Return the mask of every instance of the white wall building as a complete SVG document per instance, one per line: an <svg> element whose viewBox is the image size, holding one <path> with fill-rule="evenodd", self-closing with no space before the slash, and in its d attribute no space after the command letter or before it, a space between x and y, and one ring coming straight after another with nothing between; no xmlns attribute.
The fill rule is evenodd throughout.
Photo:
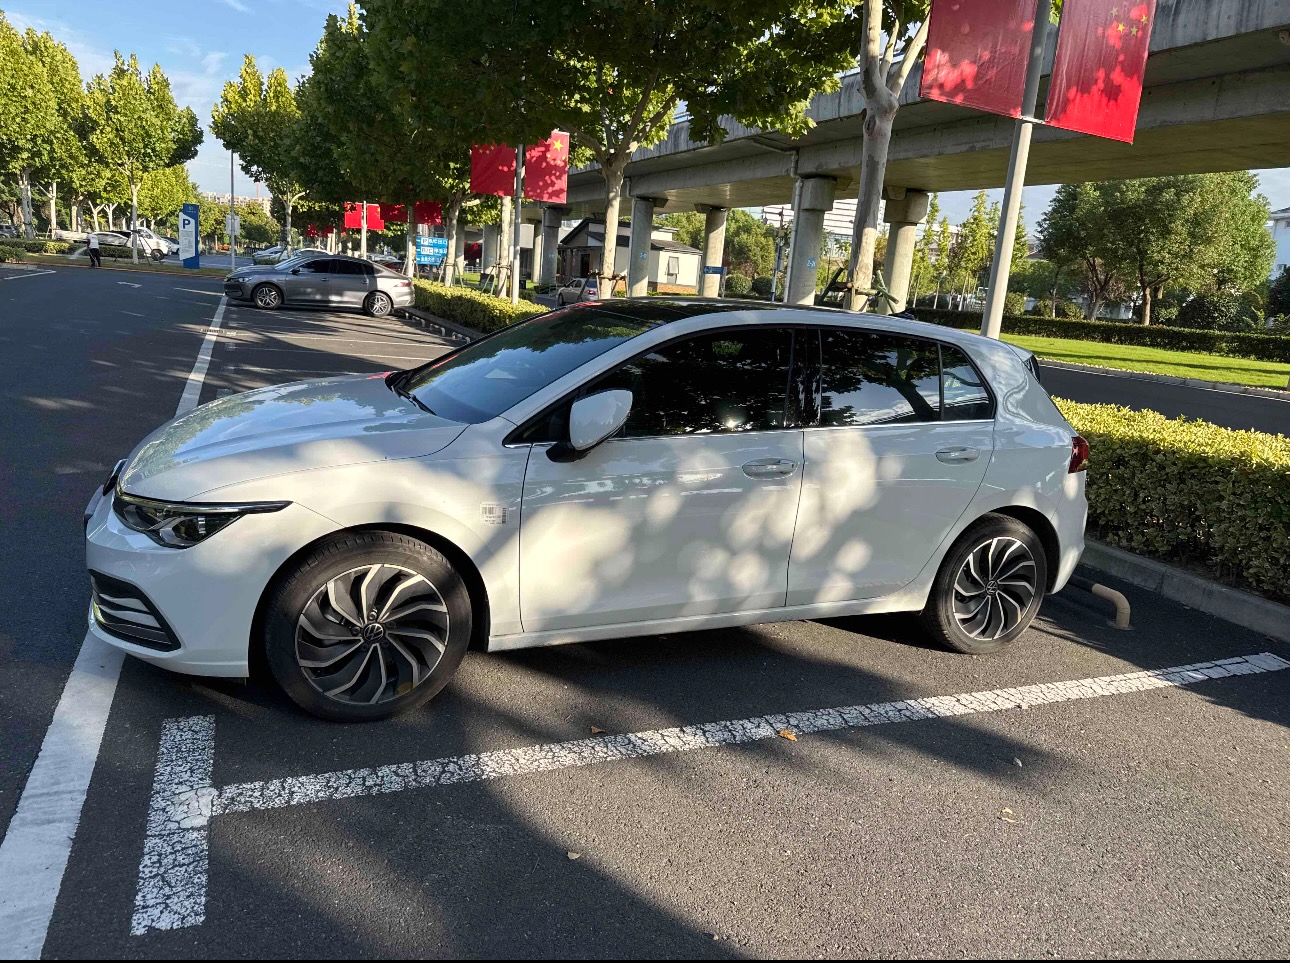
<svg viewBox="0 0 1290 963"><path fill-rule="evenodd" d="M648 278L649 290L673 293L694 293L698 288L703 255L700 250L675 241L676 229L668 227L654 227L651 235ZM600 271L604 240L605 222L601 219L588 218L581 221L562 238L559 247L558 274L568 278L589 276ZM620 225L615 256L615 275L626 276L630 257L630 231L628 225Z"/></svg>
<svg viewBox="0 0 1290 963"><path fill-rule="evenodd" d="M1272 278L1277 277L1290 263L1290 207L1272 213L1269 228L1276 246L1276 253L1273 264Z"/></svg>

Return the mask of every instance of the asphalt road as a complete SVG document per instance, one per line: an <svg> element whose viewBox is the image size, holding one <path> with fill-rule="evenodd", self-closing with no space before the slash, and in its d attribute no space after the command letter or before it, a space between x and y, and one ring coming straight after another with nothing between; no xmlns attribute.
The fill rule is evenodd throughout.
<svg viewBox="0 0 1290 963"><path fill-rule="evenodd" d="M1123 585L1134 606L1134 630L1121 633L1075 591L1050 599L1032 630L1004 654L976 659L929 648L903 618L831 620L598 643L500 655L471 654L455 681L426 709L385 723L342 727L303 716L267 685L182 678L127 659L43 951L47 958L446 957L1281 956L1290 938L1290 830L1283 817L1290 780L1290 671L1264 672L1094 698L1088 686L1066 688L1070 702L812 733L798 717L798 739L770 738L615 761L578 741L689 725L1099 677L1273 651L1290 659L1290 648ZM6 403L3 444L0 575L1 832L5 827L82 635L86 589L80 554L80 511L93 484L145 432L171 415L219 295L215 283L157 276L118 288L119 274L69 270L0 282L0 352ZM320 312L267 313L229 306L202 397L298 376L403 366L447 346L402 322ZM209 736L212 790L227 807L183 836L177 890L142 889L146 910L161 891L185 926L131 934L145 850L159 840L147 817L159 767L200 765ZM473 772L469 754L516 749L489 769L496 777L405 788L420 772ZM158 756L164 732L199 734L174 756ZM204 846L208 861L199 881L187 861ZM667 748L676 735L632 742ZM573 740L578 749L524 750Z"/></svg>

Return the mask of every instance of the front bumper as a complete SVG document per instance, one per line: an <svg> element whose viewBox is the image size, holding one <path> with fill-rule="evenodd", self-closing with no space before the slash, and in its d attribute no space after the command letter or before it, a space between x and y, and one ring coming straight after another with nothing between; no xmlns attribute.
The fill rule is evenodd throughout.
<svg viewBox="0 0 1290 963"><path fill-rule="evenodd" d="M243 281L232 281L225 279L223 286L225 296L238 300L250 300L251 285Z"/></svg>
<svg viewBox="0 0 1290 963"><path fill-rule="evenodd" d="M278 512L246 515L194 547L179 550L162 547L124 525L112 510L110 496L93 503L86 525L86 559L89 570L131 587L147 599L178 645L168 652L138 644L113 632L96 618L93 604L88 615L90 632L103 641L141 659L170 670L195 675L241 677L249 675L249 646L255 612L265 588L279 569L299 548L336 530L335 523L296 503Z"/></svg>

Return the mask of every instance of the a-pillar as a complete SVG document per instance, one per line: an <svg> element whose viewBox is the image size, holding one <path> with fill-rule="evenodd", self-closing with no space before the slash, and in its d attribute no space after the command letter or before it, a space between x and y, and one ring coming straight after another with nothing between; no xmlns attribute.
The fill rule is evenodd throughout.
<svg viewBox="0 0 1290 963"><path fill-rule="evenodd" d="M825 214L833 208L836 191L836 179L828 176L813 176L800 178L798 195L794 213L792 237L789 261L789 281L786 300L789 304L813 305L816 292L817 271Z"/></svg>
<svg viewBox="0 0 1290 963"><path fill-rule="evenodd" d="M912 265L919 225L925 221L929 206L929 194L921 191L888 187L884 219L890 225L884 269L886 285L892 296L891 311L897 313L906 309L908 299Z"/></svg>
<svg viewBox="0 0 1290 963"><path fill-rule="evenodd" d="M648 295L650 274L649 267L654 211L664 201L651 197L633 197L632 203L628 272L628 297L643 297Z"/></svg>
<svg viewBox="0 0 1290 963"><path fill-rule="evenodd" d="M542 257L540 269L538 273L539 283L548 285L556 283L558 260L559 233L563 219L569 212L569 208L554 206L544 207L541 232L542 236Z"/></svg>
<svg viewBox="0 0 1290 963"><path fill-rule="evenodd" d="M725 232L728 209L707 205L696 205L696 210L705 214L704 272L701 277L700 294L705 297L716 297L720 295L721 273L708 273L707 269L712 267L719 268L723 263Z"/></svg>

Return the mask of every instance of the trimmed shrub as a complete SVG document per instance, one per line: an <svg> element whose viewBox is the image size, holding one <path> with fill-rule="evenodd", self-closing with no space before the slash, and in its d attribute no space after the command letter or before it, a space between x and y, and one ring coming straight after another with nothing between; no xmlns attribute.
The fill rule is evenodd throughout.
<svg viewBox="0 0 1290 963"><path fill-rule="evenodd" d="M1052 314L1052 301L1048 299L1041 299L1036 301L1035 305L1025 313L1029 316L1049 318Z"/></svg>
<svg viewBox="0 0 1290 963"><path fill-rule="evenodd" d="M23 249L19 247L6 244L0 244L0 263L14 263L23 261L27 252Z"/></svg>
<svg viewBox="0 0 1290 963"><path fill-rule="evenodd" d="M415 278L415 306L439 317L485 333L494 331L536 314L544 313L547 308L525 301L513 306L509 300L461 287L453 287Z"/></svg>
<svg viewBox="0 0 1290 963"><path fill-rule="evenodd" d="M1141 346L1290 363L1290 338L1273 334L1205 331L1121 322L1052 319L1044 317L1011 316L1003 318L1003 333ZM918 309L916 313L921 321L969 330L979 330L981 321L980 313L957 312Z"/></svg>
<svg viewBox="0 0 1290 963"><path fill-rule="evenodd" d="M1021 292L1009 292L1005 295L1004 308L1004 315L1022 315L1025 311L1026 295Z"/></svg>
<svg viewBox="0 0 1290 963"><path fill-rule="evenodd" d="M1195 295L1183 305L1172 322L1172 326L1182 328L1234 332L1256 332L1264 326L1259 315L1240 295L1220 292Z"/></svg>
<svg viewBox="0 0 1290 963"><path fill-rule="evenodd" d="M1075 320L1084 318L1084 312L1078 305L1068 301L1058 301L1056 307L1056 314L1058 319Z"/></svg>
<svg viewBox="0 0 1290 963"><path fill-rule="evenodd" d="M30 253L47 254L68 254L77 247L83 246L83 242L78 244L62 241L38 239L10 238L2 242L7 246L17 247Z"/></svg>
<svg viewBox="0 0 1290 963"><path fill-rule="evenodd" d="M1217 576L1242 582L1280 601L1290 601L1290 437L1257 432L1228 430L1202 421L1172 420L1152 411L1135 411L1117 406L1080 404L1061 400L1057 404L1076 430L1090 441L1091 453L1087 482L1090 534L1108 543L1158 559L1204 565Z"/></svg>
<svg viewBox="0 0 1290 963"><path fill-rule="evenodd" d="M752 289L752 280L745 275L737 273L733 273L727 277L725 285L725 295L731 297L743 297L749 294Z"/></svg>
<svg viewBox="0 0 1290 963"><path fill-rule="evenodd" d="M760 297L769 298L773 291L774 282L772 278L768 276L761 276L753 279L751 283L751 291Z"/></svg>

